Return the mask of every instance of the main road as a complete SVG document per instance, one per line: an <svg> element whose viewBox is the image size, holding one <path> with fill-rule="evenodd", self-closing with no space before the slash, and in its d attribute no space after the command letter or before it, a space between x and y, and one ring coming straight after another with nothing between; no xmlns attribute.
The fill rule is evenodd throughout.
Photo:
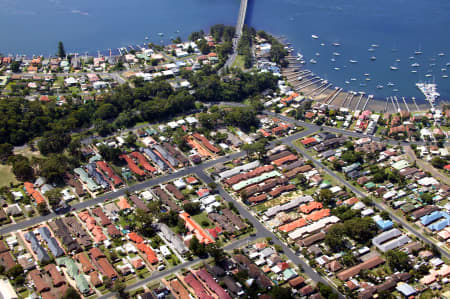
<svg viewBox="0 0 450 299"><path fill-rule="evenodd" d="M444 257L450 258L449 252L441 247L440 247L422 232L412 227L408 222L391 211L386 205L373 200L374 205L381 210L387 211L392 219L397 222L424 242L430 245L435 245ZM307 159L312 161L315 166L322 169L336 180L351 190L357 195L362 198L367 197L367 195L331 170L328 167L318 160L315 159L304 150L296 145L291 141L285 141L284 143L296 149L300 153Z"/></svg>
<svg viewBox="0 0 450 299"><path fill-rule="evenodd" d="M222 164L245 156L245 151L240 151L235 153L234 153L211 160L198 165L186 167L172 173L154 178L148 180L122 189L104 194L95 198L83 201L73 205L71 207L73 211L81 210L90 207L108 200L114 199L123 196L127 193L131 193L153 187L160 184L192 174L198 175L202 175L204 170L212 167L217 164L222 163ZM0 235L3 235L48 221L56 217L61 215L54 212L44 216L39 216L19 222L4 226L0 228ZM306 136L315 132L314 130L307 129L290 136L288 136L278 140L285 141L283 140L290 141L305 137Z"/></svg>
<svg viewBox="0 0 450 299"><path fill-rule="evenodd" d="M242 37L243 27L245 22L248 0L241 0L237 23L235 30L235 36L232 40L232 52L225 63L220 72L229 67L232 66L237 56L237 49L241 35Z"/></svg>

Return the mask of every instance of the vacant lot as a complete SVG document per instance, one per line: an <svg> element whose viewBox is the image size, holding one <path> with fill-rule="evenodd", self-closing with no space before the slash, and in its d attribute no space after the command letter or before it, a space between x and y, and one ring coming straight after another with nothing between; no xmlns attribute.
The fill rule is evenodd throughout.
<svg viewBox="0 0 450 299"><path fill-rule="evenodd" d="M7 186L9 186L11 182L12 183L15 184L19 182L15 179L14 173L13 175L12 171L11 166L7 165L0 165L0 187Z"/></svg>

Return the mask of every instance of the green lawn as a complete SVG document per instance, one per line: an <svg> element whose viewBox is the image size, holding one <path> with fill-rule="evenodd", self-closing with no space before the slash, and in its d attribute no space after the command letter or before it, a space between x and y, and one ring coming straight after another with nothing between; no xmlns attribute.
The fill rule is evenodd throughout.
<svg viewBox="0 0 450 299"><path fill-rule="evenodd" d="M7 186L11 185L10 184L10 183L17 184L18 182L15 177L15 176L12 172L11 166L7 165L0 165L0 187Z"/></svg>
<svg viewBox="0 0 450 299"><path fill-rule="evenodd" d="M245 65L244 56L242 55L237 55L237 56L232 66L232 67L236 67L241 69L245 69Z"/></svg>
<svg viewBox="0 0 450 299"><path fill-rule="evenodd" d="M193 216L192 217L198 224L202 226L202 228L212 228L213 226L212 222L210 221L205 213L201 213ZM205 226L201 223L203 222L207 222L208 224L209 225Z"/></svg>

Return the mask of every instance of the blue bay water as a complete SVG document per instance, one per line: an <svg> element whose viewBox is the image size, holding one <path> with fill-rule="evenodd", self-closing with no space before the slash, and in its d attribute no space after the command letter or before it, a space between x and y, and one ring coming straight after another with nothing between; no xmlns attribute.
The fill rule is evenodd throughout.
<svg viewBox="0 0 450 299"><path fill-rule="evenodd" d="M450 99L450 78L443 79L442 75L450 72L450 66L446 67L446 63L450 62L450 0L379 0L375 1L363 0L251 0L251 5L247 20L252 26L269 31L273 34L286 36L294 48L305 56L308 68L334 84L348 90L363 91L381 98L392 95L410 97L414 96L418 99L425 98L415 86L415 82L435 80L442 99ZM416 62L421 65L414 74L411 64ZM367 51L373 43L380 46L373 52ZM423 51L423 55L414 55L415 50ZM371 81L365 81L366 73L370 74ZM316 60L317 64L308 63L312 57ZM320 39L312 39L311 34L318 35ZM394 83L395 87L387 87L388 82ZM390 66L398 67L397 71L390 70ZM375 61L369 60L372 55L377 56ZM338 47L332 46L334 42L341 43ZM377 89L376 85L383 85L384 89ZM433 74L429 79L424 75L428 73ZM334 56L332 52L339 52L340 56ZM448 68L447 72L442 72L441 68ZM446 55L442 57L437 54L442 52ZM359 62L354 64L348 61L355 60ZM335 57L336 63L330 60ZM360 86L361 82L368 86ZM432 62L437 66L431 67ZM335 67L341 69L336 72ZM352 84L345 84L347 80ZM352 82L351 78L358 79ZM392 90L399 89L398 93ZM411 55L414 59L410 60Z"/></svg>
<svg viewBox="0 0 450 299"><path fill-rule="evenodd" d="M450 62L450 0L380 0L376 1L362 0L249 0L247 23L256 28L265 30L278 36L286 36L296 50L304 54L308 62L307 67L334 84L349 90L363 91L381 98L390 95L423 98L415 86L416 82L433 80L437 83L441 98L450 99L450 78L443 80L441 68L447 68L446 63ZM235 24L240 0L147 0L111 1L73 0L0 0L0 52L6 54L10 53L51 55L56 52L57 41L62 40L68 52L84 53L145 43L144 37L148 36L150 41L156 43L168 43L171 37L180 36L185 39L191 31L207 28L215 23ZM411 65L415 62L421 65L413 75ZM380 46L373 52L368 52L372 43ZM340 53L335 62L330 61L334 52ZM318 61L315 65L309 63L311 57ZM370 74L371 81L366 81L365 73ZM416 50L422 51L423 55L413 55ZM339 47L331 46L333 42L341 43ZM311 39L312 34L318 35L320 39ZM389 70L390 66L398 67L397 71ZM394 87L387 87L388 82L395 83ZM376 61L369 60L372 55L377 57ZM355 64L349 63L350 59L359 61ZM377 89L376 85L383 85L384 89ZM431 79L424 76L428 73L432 74ZM436 54L445 53L443 57ZM350 78L358 79L351 82ZM162 37L157 35L164 32ZM335 67L341 68L336 72ZM394 88L400 91L393 92Z"/></svg>

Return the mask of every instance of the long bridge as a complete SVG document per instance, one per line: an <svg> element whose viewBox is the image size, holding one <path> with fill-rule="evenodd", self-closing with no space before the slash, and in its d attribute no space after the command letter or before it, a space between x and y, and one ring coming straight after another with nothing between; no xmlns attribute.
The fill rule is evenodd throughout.
<svg viewBox="0 0 450 299"><path fill-rule="evenodd" d="M243 32L243 29L245 21L248 2L248 0L241 0L240 8L239 11L238 18L235 30L235 36L232 41L233 47L233 51L232 53L227 60L222 69L222 70L226 68L231 66L235 60L237 55L237 50L238 44Z"/></svg>

